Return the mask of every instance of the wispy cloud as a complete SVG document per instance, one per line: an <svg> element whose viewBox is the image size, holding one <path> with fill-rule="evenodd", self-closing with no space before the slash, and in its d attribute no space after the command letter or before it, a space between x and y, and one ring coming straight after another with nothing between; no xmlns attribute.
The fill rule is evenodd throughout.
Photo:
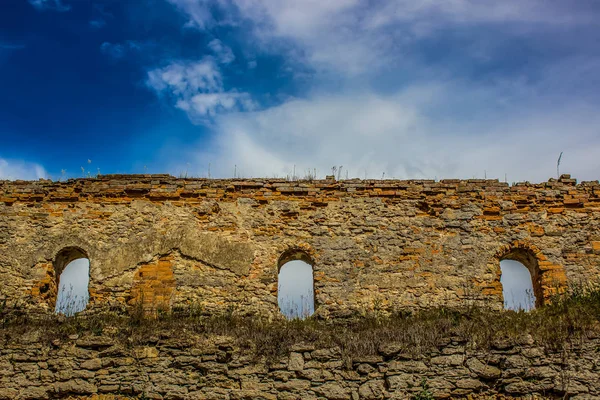
<svg viewBox="0 0 600 400"><path fill-rule="evenodd" d="M0 158L0 179L11 180L15 180L19 179L26 180L34 180L47 177L47 173L41 165L21 160L16 160Z"/></svg>
<svg viewBox="0 0 600 400"><path fill-rule="evenodd" d="M227 64L231 63L235 60L235 56L233 53L232 49L225 45L218 39L214 39L209 42L208 46L213 52L220 63Z"/></svg>
<svg viewBox="0 0 600 400"><path fill-rule="evenodd" d="M167 90L176 96L185 97L190 97L199 92L213 92L222 90L222 77L219 69L214 61L211 57L209 57L197 62L190 62L176 61L163 68L155 69L148 72L148 85L159 93Z"/></svg>
<svg viewBox="0 0 600 400"><path fill-rule="evenodd" d="M26 45L22 44L6 43L0 42L0 49L7 50L20 50L26 48Z"/></svg>
<svg viewBox="0 0 600 400"><path fill-rule="evenodd" d="M292 0L169 0L190 18L188 25L201 29L207 29L220 22L215 15L226 15L228 19L235 19L238 23L249 21L252 27L252 42L264 50L287 51L287 57L293 57L293 62L302 62L318 70L329 70L350 75L375 72L407 57L408 47L416 41L453 27L476 27L486 24L495 29L503 29L515 36L524 31L554 28L562 30L570 26L591 26L598 15L582 7L569 6L561 2L505 0L501 2L468 0L433 1L387 0L366 3L358 0L334 0L330 1L308 0L300 2ZM210 12L216 9L221 11L217 13Z"/></svg>
<svg viewBox="0 0 600 400"><path fill-rule="evenodd" d="M160 96L166 96L178 108L186 112L194 123L207 123L209 118L214 117L217 113L238 110L247 110L255 107L248 93L225 90L221 72L213 57L206 57L199 61L174 61L164 67L150 70L147 76L147 86L153 90Z"/></svg>
<svg viewBox="0 0 600 400"><path fill-rule="evenodd" d="M93 4L93 18L89 22L90 27L94 29L99 29L103 27L107 24L107 19L111 19L114 18L113 14L105 10L104 6L101 4Z"/></svg>
<svg viewBox="0 0 600 400"><path fill-rule="evenodd" d="M211 8L219 6L223 6L227 4L225 0L166 0L176 6L182 12L189 16L189 20L186 26L189 27L194 27L204 29L213 25L216 21L213 17Z"/></svg>
<svg viewBox="0 0 600 400"><path fill-rule="evenodd" d="M130 40L121 43L117 43L103 42L100 47L100 50L105 54L109 56L114 59L121 59L128 55L129 53L141 51L145 46L139 42Z"/></svg>
<svg viewBox="0 0 600 400"><path fill-rule="evenodd" d="M89 21L90 28L91 27L95 29L99 29L105 26L106 25L106 21L103 19L97 18L99 19L94 19Z"/></svg>
<svg viewBox="0 0 600 400"><path fill-rule="evenodd" d="M36 10L41 11L50 11L65 12L70 10L71 6L63 3L61 0L27 0Z"/></svg>

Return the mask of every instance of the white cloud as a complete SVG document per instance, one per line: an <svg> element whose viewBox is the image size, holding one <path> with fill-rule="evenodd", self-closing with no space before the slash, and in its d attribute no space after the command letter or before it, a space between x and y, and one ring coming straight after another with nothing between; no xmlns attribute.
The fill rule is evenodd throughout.
<svg viewBox="0 0 600 400"><path fill-rule="evenodd" d="M167 0L189 16L190 19L186 26L190 27L194 26L203 29L211 25L215 22L210 9L211 5L215 3L219 3L219 0Z"/></svg>
<svg viewBox="0 0 600 400"><path fill-rule="evenodd" d="M295 72L306 66L316 71L316 84L305 98L292 99L269 109L229 113L215 116L213 144L190 150L184 158L200 172L211 162L213 176L231 176L235 165L242 176L283 176L291 174L295 164L297 174L317 168L321 177L330 172L332 166L343 165L351 177L429 178L507 178L509 182L522 180L543 181L555 175L557 154L564 151L561 171L583 180L596 179L600 167L597 112L599 80L596 73L600 59L587 51L584 39L560 49L540 67L531 67L522 75L509 69L498 74L470 79L469 70L475 68L471 61L497 62L492 56L506 58L502 42L520 35L528 39L532 30L573 32L594 21L593 15L578 8L569 9L559 2L505 0L501 2L465 0L433 1L384 0L366 3L358 0L304 1L258 0L207 1L171 0L187 13L194 26L204 29L218 23L208 11L208 5L224 8L229 4L235 5L229 14L253 23L252 42L258 43L259 50L280 53ZM429 39L448 28L473 28L473 34L500 29L494 36L500 44L481 41L476 37L464 39L471 59L460 60L467 66L457 72L442 64L432 65L410 54L410 47L424 39ZM211 114L211 105L218 104L226 110L228 103L207 97L198 102L198 114ZM177 106L190 110L194 109L190 94ZM385 85L384 91L371 86L383 73L394 74L377 82ZM186 85L187 78L173 86ZM181 166L173 165L172 171L182 170ZM337 83L328 85L332 77Z"/></svg>
<svg viewBox="0 0 600 400"><path fill-rule="evenodd" d="M246 105L249 100L248 94L230 93L203 93L192 96L189 100L177 100L176 107L188 112L192 115L195 114L200 117L207 116L214 117L219 111L228 111L234 109L239 103Z"/></svg>
<svg viewBox="0 0 600 400"><path fill-rule="evenodd" d="M70 10L72 6L63 4L61 0L28 0L31 5L38 11L43 11L50 10L60 12L65 12Z"/></svg>
<svg viewBox="0 0 600 400"><path fill-rule="evenodd" d="M543 181L555 176L557 155L563 150L562 172L571 173L580 180L597 179L600 161L596 156L600 151L597 135L600 118L593 108L574 102L567 106L544 100L526 90L520 95L507 101L503 94L505 86L467 87L453 82L419 85L388 96L362 92L331 95L319 94L307 99L294 100L266 110L220 116L217 120L215 142L183 157L200 172L211 162L213 176L231 176L235 164L240 175L248 177L291 175L294 164L299 175L316 167L321 178L330 172L332 166L343 165L350 177L391 178L484 178L497 178L504 181L505 173L509 182L522 180ZM568 132L577 132L576 141ZM177 164L172 170L182 169Z"/></svg>
<svg viewBox="0 0 600 400"><path fill-rule="evenodd" d="M175 61L165 67L152 70L148 72L148 85L158 92L162 92L166 90L177 96L188 98L192 97L196 92L210 92L222 90L223 85L222 81L222 77L217 65L211 57L195 62Z"/></svg>
<svg viewBox="0 0 600 400"><path fill-rule="evenodd" d="M38 164L24 161L0 158L0 179L9 180L15 180L19 179L26 180L35 180L41 178L46 178L48 174L42 166Z"/></svg>
<svg viewBox="0 0 600 400"><path fill-rule="evenodd" d="M165 95L173 101L176 107L187 112L193 123L205 123L209 117L213 117L219 112L242 109L246 110L255 108L249 94L232 91L225 91L221 71L212 57L206 57L199 61L174 61L165 67L154 69L148 72L147 85L159 95Z"/></svg>
<svg viewBox="0 0 600 400"><path fill-rule="evenodd" d="M416 22L423 27L435 28L434 22L471 23L492 23L496 22L509 23L513 22L557 24L562 25L566 24L593 23L593 18L587 13L578 11L576 7L567 7L559 2L549 2L542 0L532 0L525 2L517 0L507 0L500 2L491 0L449 0L442 2L431 0L425 0L417 2L406 0L391 0L382 2L383 6L373 8L373 12L368 14L365 20L365 25L372 28L388 25L398 21L407 21Z"/></svg>
<svg viewBox="0 0 600 400"><path fill-rule="evenodd" d="M213 39L208 45L213 52L220 63L227 64L232 63L235 59L232 49L225 45L218 39Z"/></svg>
<svg viewBox="0 0 600 400"><path fill-rule="evenodd" d="M562 29L566 26L593 24L596 19L593 14L574 7L568 7L560 2L507 0L502 1L458 0L437 1L385 0L374 2L365 2L358 0L230 0L169 0L190 18L188 25L205 30L222 21L216 21L210 9L217 8L222 9L219 14L242 21L251 21L254 28L251 42L265 50L280 52L286 51L291 63L303 63L319 71L329 71L354 76L366 73L374 73L392 63L405 60L407 56L407 46L424 37L448 27L458 25L495 24L513 35L518 35L521 30L537 29L541 26L554 26ZM514 24L520 24L521 29L515 29Z"/></svg>

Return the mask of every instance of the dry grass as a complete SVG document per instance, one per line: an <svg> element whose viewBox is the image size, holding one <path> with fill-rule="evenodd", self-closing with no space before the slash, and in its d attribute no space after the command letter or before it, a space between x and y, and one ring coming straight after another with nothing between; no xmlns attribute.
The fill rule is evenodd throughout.
<svg viewBox="0 0 600 400"><path fill-rule="evenodd" d="M274 358L287 352L292 345L302 342L314 344L318 348L339 347L344 357L351 358L375 354L385 345L393 344L406 353L419 354L455 341L477 348L487 348L503 343L518 343L526 335L531 335L535 342L552 350L561 350L575 341L600 336L600 287L574 287L547 306L531 312L495 311L478 308L455 309L439 308L411 313L401 312L386 316L376 313L354 318L330 320L309 319L268 321L257 317L240 317L231 311L219 315L205 316L195 307L179 307L173 311L160 313L154 318L149 318L138 307L126 313L118 312L106 312L95 314L81 314L68 318L52 315L34 318L23 311L0 301L0 337L7 341L15 340L33 329L43 329L46 340L62 339L74 334L109 334L131 345L147 343L149 338L163 335L172 338L210 337L215 335L228 336L235 339L239 347L255 354Z"/></svg>

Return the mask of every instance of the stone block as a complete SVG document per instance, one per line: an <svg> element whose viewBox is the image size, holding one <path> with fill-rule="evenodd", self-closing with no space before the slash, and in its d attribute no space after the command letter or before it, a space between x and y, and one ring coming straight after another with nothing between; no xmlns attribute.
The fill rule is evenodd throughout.
<svg viewBox="0 0 600 400"><path fill-rule="evenodd" d="M304 369L304 359L303 354L295 352L291 352L290 355L288 365L288 369L291 371L300 371Z"/></svg>

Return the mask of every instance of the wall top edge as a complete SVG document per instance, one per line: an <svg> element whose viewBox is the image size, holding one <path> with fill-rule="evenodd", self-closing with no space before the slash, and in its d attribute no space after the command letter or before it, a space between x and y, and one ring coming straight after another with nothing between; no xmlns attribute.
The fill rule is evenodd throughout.
<svg viewBox="0 0 600 400"><path fill-rule="evenodd" d="M158 180L162 183L169 183L184 185L196 182L218 185L237 185L242 186L254 184L285 184L291 186L324 184L345 186L364 185L374 186L383 185L387 186L408 185L431 185L435 186L444 185L461 185L502 186L506 187L519 186L545 187L553 184L593 186L600 185L599 180L578 182L569 175L562 175L559 179L551 178L547 181L538 183L526 181L512 183L502 182L498 179L374 179L361 179L357 178L337 180L331 177L324 179L309 179L261 178L213 178L177 177L167 174L107 174L84 178L74 178L56 181L47 179L31 180L0 180L0 184L4 186L20 186L25 185L48 186L57 186L117 182L121 184L140 183L153 183Z"/></svg>

